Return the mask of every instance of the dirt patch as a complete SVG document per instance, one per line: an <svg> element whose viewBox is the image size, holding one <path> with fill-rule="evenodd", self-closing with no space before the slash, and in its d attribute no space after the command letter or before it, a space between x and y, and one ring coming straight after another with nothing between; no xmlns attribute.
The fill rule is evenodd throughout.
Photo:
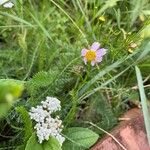
<svg viewBox="0 0 150 150"><path fill-rule="evenodd" d="M110 133L128 150L150 150L147 139L145 131L144 121L141 110L136 108L127 112L122 118L127 119L129 120L125 121L121 121L120 124ZM110 136L106 136L94 146L91 150L122 150L122 149Z"/></svg>

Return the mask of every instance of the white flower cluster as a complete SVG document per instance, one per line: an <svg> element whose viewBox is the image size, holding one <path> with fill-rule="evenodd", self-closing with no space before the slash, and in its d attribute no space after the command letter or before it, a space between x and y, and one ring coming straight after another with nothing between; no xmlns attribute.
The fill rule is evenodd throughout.
<svg viewBox="0 0 150 150"><path fill-rule="evenodd" d="M56 98L52 97L48 97L47 96L46 101L42 101L42 106L37 106L36 108L32 107L30 112L29 114L31 119L32 119L37 122L36 123L35 127L36 131L39 141L40 144L41 142L42 144L43 140L48 140L50 136L52 136L56 138L59 142L62 146L62 144L65 140L65 138L61 135L62 127L63 129L62 122L59 118L59 116L55 117L57 118L52 118L51 114L57 111L61 110L60 101Z"/></svg>
<svg viewBox="0 0 150 150"><path fill-rule="evenodd" d="M3 5L3 7L8 8L12 8L14 5L11 1L7 0L0 0L0 5Z"/></svg>

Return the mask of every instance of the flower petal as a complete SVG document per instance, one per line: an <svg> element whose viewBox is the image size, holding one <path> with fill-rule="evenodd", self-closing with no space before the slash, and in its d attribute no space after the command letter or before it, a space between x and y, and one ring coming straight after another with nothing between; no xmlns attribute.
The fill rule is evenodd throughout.
<svg viewBox="0 0 150 150"><path fill-rule="evenodd" d="M94 59L92 62L91 60L91 64L93 67L96 63L96 61Z"/></svg>
<svg viewBox="0 0 150 150"><path fill-rule="evenodd" d="M100 43L96 42L94 42L91 47L91 51L92 50L96 51L100 46Z"/></svg>
<svg viewBox="0 0 150 150"><path fill-rule="evenodd" d="M83 60L86 66L87 63L87 60L84 56Z"/></svg>
<svg viewBox="0 0 150 150"><path fill-rule="evenodd" d="M81 55L81 56L85 56L87 51L88 50L84 48L83 50L82 48Z"/></svg>
<svg viewBox="0 0 150 150"><path fill-rule="evenodd" d="M100 48L102 49L98 49L96 52L96 55L100 57L104 56L105 55L107 50L103 48Z"/></svg>
<svg viewBox="0 0 150 150"><path fill-rule="evenodd" d="M102 57L96 57L95 61L97 62L101 62L102 61Z"/></svg>
<svg viewBox="0 0 150 150"><path fill-rule="evenodd" d="M103 54L104 56L107 52L107 49L103 48L101 49Z"/></svg>

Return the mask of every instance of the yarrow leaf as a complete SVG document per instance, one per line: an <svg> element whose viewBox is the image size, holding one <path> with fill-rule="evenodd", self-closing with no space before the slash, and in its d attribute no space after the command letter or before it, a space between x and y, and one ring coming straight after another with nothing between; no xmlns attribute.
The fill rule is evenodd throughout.
<svg viewBox="0 0 150 150"><path fill-rule="evenodd" d="M17 112L19 112L20 113L24 123L25 137L25 141L27 141L29 139L33 132L32 123L32 122L29 115L27 111L24 107L21 106L16 108Z"/></svg>

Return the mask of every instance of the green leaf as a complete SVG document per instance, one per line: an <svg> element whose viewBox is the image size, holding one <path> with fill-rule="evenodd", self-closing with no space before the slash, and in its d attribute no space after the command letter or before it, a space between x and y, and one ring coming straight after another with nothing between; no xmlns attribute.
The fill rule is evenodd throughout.
<svg viewBox="0 0 150 150"><path fill-rule="evenodd" d="M146 96L144 90L143 84L142 77L140 70L136 65L135 67L136 73L138 84L140 95L142 107L144 118L145 125L147 134L147 137L150 145L150 115L149 114L147 101Z"/></svg>
<svg viewBox="0 0 150 150"><path fill-rule="evenodd" d="M106 130L110 130L117 122L117 118L115 116L111 106L108 102L107 99L103 93L97 92L96 93L89 97L88 100L88 106L90 106L90 107L86 109L86 110L82 116L82 120L84 121L88 121L87 120L96 124ZM102 134L102 132L97 132L100 134Z"/></svg>
<svg viewBox="0 0 150 150"><path fill-rule="evenodd" d="M150 38L150 25L149 25L145 26L145 27L140 33L141 38L146 39L146 38Z"/></svg>
<svg viewBox="0 0 150 150"><path fill-rule="evenodd" d="M66 130L65 134L67 138L63 145L62 149L65 150L82 150L89 149L98 139L99 137L100 136L91 130L87 128L78 127L74 127L72 128L67 129L67 132Z"/></svg>
<svg viewBox="0 0 150 150"><path fill-rule="evenodd" d="M28 91L32 94L40 88L42 87L46 87L50 85L53 81L56 76L56 72L52 71L47 72L43 71L41 71L39 72L33 76L33 78L27 82L27 87Z"/></svg>
<svg viewBox="0 0 150 150"><path fill-rule="evenodd" d="M31 137L29 139L26 146L25 150L34 150L32 149L39 150L62 150L60 144L59 143L55 138L51 137L50 137L48 141L45 141L41 144L39 143L35 133L33 133Z"/></svg>
<svg viewBox="0 0 150 150"><path fill-rule="evenodd" d="M22 146L16 146L18 147L14 150L25 150L25 145L20 145Z"/></svg>
<svg viewBox="0 0 150 150"><path fill-rule="evenodd" d="M0 79L0 118L3 118L7 113L11 107L13 103L13 101L17 99L19 97L20 97L24 89L24 81L15 80L11 79Z"/></svg>
<svg viewBox="0 0 150 150"><path fill-rule="evenodd" d="M5 116L11 107L8 103L1 103L0 106L0 119L4 117L5 117Z"/></svg>
<svg viewBox="0 0 150 150"><path fill-rule="evenodd" d="M24 89L24 81L22 81L11 79L0 79L0 101L4 101L7 100L7 96L10 95L12 96L13 100L14 100L21 96L22 93Z"/></svg>
<svg viewBox="0 0 150 150"><path fill-rule="evenodd" d="M34 150L32 149L39 150L44 150L42 144L38 143L38 140L35 133L33 133L31 137L29 139L26 146L25 150Z"/></svg>
<svg viewBox="0 0 150 150"><path fill-rule="evenodd" d="M61 145L59 143L55 138L52 137L51 136L47 142L44 142L43 147L45 148L42 150L62 150L61 147Z"/></svg>
<svg viewBox="0 0 150 150"><path fill-rule="evenodd" d="M29 115L27 111L24 107L18 107L16 108L17 112L19 112L20 113L24 122L25 137L25 141L27 141L30 137L32 134L33 133L32 122Z"/></svg>

